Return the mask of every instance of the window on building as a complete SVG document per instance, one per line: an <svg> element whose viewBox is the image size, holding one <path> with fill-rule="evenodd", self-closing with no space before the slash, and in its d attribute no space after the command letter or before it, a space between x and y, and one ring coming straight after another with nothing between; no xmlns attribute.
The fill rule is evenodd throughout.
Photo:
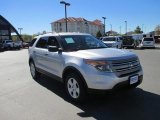
<svg viewBox="0 0 160 120"><path fill-rule="evenodd" d="M0 30L0 35L8 35L9 33L9 31L7 30Z"/></svg>
<svg viewBox="0 0 160 120"><path fill-rule="evenodd" d="M80 31L80 27L77 27L77 31L79 32Z"/></svg>

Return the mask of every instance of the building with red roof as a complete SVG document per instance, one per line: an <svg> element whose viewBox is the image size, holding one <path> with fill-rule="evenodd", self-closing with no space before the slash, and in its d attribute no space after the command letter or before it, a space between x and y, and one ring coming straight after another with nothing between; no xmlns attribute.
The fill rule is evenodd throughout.
<svg viewBox="0 0 160 120"><path fill-rule="evenodd" d="M68 32L75 32L88 33L94 35L95 37L98 31L100 31L103 35L104 29L104 23L103 25L101 21L96 19L97 20L91 21L87 20L84 18L78 17L80 18L69 17L68 16L67 21ZM51 23L52 31L55 32L65 32L66 30L66 23L65 18L63 18L58 20L57 20Z"/></svg>

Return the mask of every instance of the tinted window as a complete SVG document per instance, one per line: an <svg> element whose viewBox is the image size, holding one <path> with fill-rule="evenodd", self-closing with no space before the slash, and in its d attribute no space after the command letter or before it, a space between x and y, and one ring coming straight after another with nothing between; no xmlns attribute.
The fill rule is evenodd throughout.
<svg viewBox="0 0 160 120"><path fill-rule="evenodd" d="M144 38L143 42L144 41L153 41L153 38Z"/></svg>
<svg viewBox="0 0 160 120"><path fill-rule="evenodd" d="M104 38L103 41L116 41L116 38L114 37L107 37L109 38Z"/></svg>
<svg viewBox="0 0 160 120"><path fill-rule="evenodd" d="M65 50L69 51L78 50L91 49L106 48L107 46L99 40L92 36L88 35L73 35L69 36L61 36L63 45Z"/></svg>
<svg viewBox="0 0 160 120"><path fill-rule="evenodd" d="M13 42L11 41L6 41L6 43Z"/></svg>
<svg viewBox="0 0 160 120"><path fill-rule="evenodd" d="M36 45L36 47L41 48L47 48L47 39L49 38L45 37L41 37L43 38L40 38Z"/></svg>
<svg viewBox="0 0 160 120"><path fill-rule="evenodd" d="M123 37L119 37L120 40L123 40Z"/></svg>
<svg viewBox="0 0 160 120"><path fill-rule="evenodd" d="M48 46L55 46L59 47L59 44L56 38L54 37L49 37L48 40Z"/></svg>

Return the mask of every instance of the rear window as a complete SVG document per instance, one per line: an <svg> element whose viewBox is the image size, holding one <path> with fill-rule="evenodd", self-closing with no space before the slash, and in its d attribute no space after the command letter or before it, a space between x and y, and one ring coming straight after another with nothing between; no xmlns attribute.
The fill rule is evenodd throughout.
<svg viewBox="0 0 160 120"><path fill-rule="evenodd" d="M154 41L154 39L152 38L144 38L143 42L144 41Z"/></svg>
<svg viewBox="0 0 160 120"><path fill-rule="evenodd" d="M114 37L110 37L108 38L104 38L103 41L116 41L116 38Z"/></svg>

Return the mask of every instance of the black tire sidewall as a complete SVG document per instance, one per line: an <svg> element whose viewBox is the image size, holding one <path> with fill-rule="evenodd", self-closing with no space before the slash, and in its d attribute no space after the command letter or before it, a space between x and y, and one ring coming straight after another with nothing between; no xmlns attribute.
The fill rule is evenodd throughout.
<svg viewBox="0 0 160 120"><path fill-rule="evenodd" d="M31 64L33 64L35 69L35 76L32 75L32 72L31 74L32 78L36 80L40 77L40 73L36 70L36 67L33 61L32 61L29 63L30 67L30 73L31 71Z"/></svg>
<svg viewBox="0 0 160 120"><path fill-rule="evenodd" d="M76 74L75 73L71 73L70 75L69 73L65 79L65 86L66 92L68 96L70 99L71 100L75 102L83 102L86 98L86 89L83 81L81 80L83 79ZM68 81L70 78L74 78L77 82L79 86L80 92L79 97L77 98L73 98L70 94L68 90L68 86L67 85Z"/></svg>

